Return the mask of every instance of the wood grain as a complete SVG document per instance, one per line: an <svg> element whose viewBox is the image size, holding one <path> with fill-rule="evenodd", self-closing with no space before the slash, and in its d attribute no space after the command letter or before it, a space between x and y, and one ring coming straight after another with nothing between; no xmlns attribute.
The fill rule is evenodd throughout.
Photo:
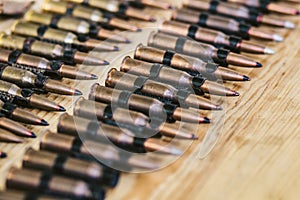
<svg viewBox="0 0 300 200"><path fill-rule="evenodd" d="M299 66L300 60L300 46L299 17L283 17L296 23L297 27L294 31L272 28L285 37L285 43L264 43L278 52L273 56L259 55L247 55L262 62L265 67L258 69L251 69L232 67L240 72L247 74L252 78L251 82L241 83L225 83L226 86L234 88L240 92L242 96L235 98L224 98L215 100L221 102L225 110L220 113L212 112L210 116L214 122L210 125L200 125L198 133L201 137L190 145L186 142L185 145L189 147L177 161L168 166L153 172L138 174L127 173L122 176L119 184L114 190L109 191L107 199L114 200L126 199L130 200L151 199L190 199L221 200L225 199L236 200L246 199L253 200L298 200L300 196L300 138L299 134L300 130L300 89L299 85L300 70ZM122 51L118 53L108 53L98 55L112 62L109 67L95 67L79 66L100 76L98 82L102 83L108 70L112 67L119 67L121 59L126 55L131 55L136 44L146 40L145 34L150 28L139 34L129 33L122 33L134 40L132 45L120 45ZM0 144L0 148L8 153L9 157L0 161L0 186L4 189L4 182L7 170L13 165L18 165L24 150L31 146L37 147L44 128L32 127L38 135L38 139L32 140L28 139L24 145ZM213 151L204 159L199 159L199 153L202 139L205 134L217 133L219 134L219 139ZM72 112L73 97L51 95L48 97L64 105L70 114ZM55 130L59 113L48 113L34 110L38 115L43 117L51 123L50 129ZM70 84L74 84L87 95L89 88L93 81L84 81L78 82L63 80ZM154 9L146 9L157 16L165 18L170 17L171 12ZM143 27L151 27L155 29L159 23L154 24L142 23ZM175 2L180 4L180 0ZM268 29L271 27L262 27Z"/></svg>

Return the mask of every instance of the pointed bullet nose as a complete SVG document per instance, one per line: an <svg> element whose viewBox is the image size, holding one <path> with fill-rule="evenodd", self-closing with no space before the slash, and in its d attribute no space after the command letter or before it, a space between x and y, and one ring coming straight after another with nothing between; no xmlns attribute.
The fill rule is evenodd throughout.
<svg viewBox="0 0 300 200"><path fill-rule="evenodd" d="M94 74L91 74L90 77L91 81L92 80L98 79L98 76Z"/></svg>
<svg viewBox="0 0 300 200"><path fill-rule="evenodd" d="M215 110L223 110L223 109L220 105L216 105L215 108Z"/></svg>
<svg viewBox="0 0 300 200"><path fill-rule="evenodd" d="M1 158L6 158L7 156L7 154L3 152L1 152L0 157Z"/></svg>
<svg viewBox="0 0 300 200"><path fill-rule="evenodd" d="M40 125L44 126L48 126L49 124L46 120L42 119L40 123Z"/></svg>
<svg viewBox="0 0 300 200"><path fill-rule="evenodd" d="M131 43L131 41L130 40L126 38L125 43Z"/></svg>
<svg viewBox="0 0 300 200"><path fill-rule="evenodd" d="M244 81L250 81L251 80L248 76L244 75L243 78Z"/></svg>
<svg viewBox="0 0 300 200"><path fill-rule="evenodd" d="M204 118L203 123L210 123L211 121L209 118L205 117Z"/></svg>
<svg viewBox="0 0 300 200"><path fill-rule="evenodd" d="M256 62L256 67L262 67L262 64L258 62Z"/></svg>
<svg viewBox="0 0 300 200"><path fill-rule="evenodd" d="M82 93L82 92L76 89L74 92L74 95L78 96L83 94Z"/></svg>
<svg viewBox="0 0 300 200"><path fill-rule="evenodd" d="M239 93L235 91L233 95L236 96L240 96L240 94Z"/></svg>
<svg viewBox="0 0 300 200"><path fill-rule="evenodd" d="M104 60L103 65L109 65L110 63L108 61Z"/></svg>
<svg viewBox="0 0 300 200"><path fill-rule="evenodd" d="M57 107L57 111L64 112L67 110L63 107L59 105Z"/></svg>
<svg viewBox="0 0 300 200"><path fill-rule="evenodd" d="M113 46L113 51L119 51L119 47L117 46Z"/></svg>
<svg viewBox="0 0 300 200"><path fill-rule="evenodd" d="M197 138L199 137L193 134L191 139L195 140L199 139Z"/></svg>
<svg viewBox="0 0 300 200"><path fill-rule="evenodd" d="M152 17L148 20L151 22L155 22L158 21L154 18Z"/></svg>
<svg viewBox="0 0 300 200"><path fill-rule="evenodd" d="M36 138L37 137L35 133L33 132L29 132L29 134L28 134L30 138Z"/></svg>

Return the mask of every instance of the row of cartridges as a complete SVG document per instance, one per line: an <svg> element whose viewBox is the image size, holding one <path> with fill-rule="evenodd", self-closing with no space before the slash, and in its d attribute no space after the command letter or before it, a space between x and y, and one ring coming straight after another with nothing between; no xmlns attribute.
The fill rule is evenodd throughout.
<svg viewBox="0 0 300 200"><path fill-rule="evenodd" d="M258 68L264 65L253 58L257 54L275 54L274 50L267 46L270 42L281 42L285 39L275 31L279 28L295 29L296 24L280 17L282 15L299 15L297 0L279 1L266 0L262 1L250 0L184 0L180 6L165 1L151 0L124 1L118 0L45 0L42 6L43 13L31 10L24 14L23 18L14 22L10 29L11 33L0 32L0 142L19 143L28 142L37 135L25 124L44 126L49 125L47 121L28 109L34 108L46 111L65 112L65 108L47 97L49 93L60 96L81 96L82 91L75 87L75 80L81 80L89 89L88 97L77 97L69 113L60 114L57 124L49 124L57 127L57 131L49 130L43 131L38 149L28 148L23 156L22 167L13 167L9 170L6 180L6 191L0 192L0 200L9 200L38 199L42 200L63 199L93 200L104 199L107 188L111 189L117 185L121 171L129 172L137 169L146 171L158 169L165 157L175 157L183 154L181 142L200 139L199 127L214 121L206 116L211 110L218 111L222 110L221 100L213 101L214 97L236 97L240 95L235 89L226 86L229 81L232 85L251 80L248 76L239 72L240 68ZM119 45L130 43L137 38L128 38L119 33L124 30L138 33L143 32L142 27L136 25L136 20L148 23L160 22L156 31L151 32L147 39L147 44L140 44L135 47L133 55L128 55L123 58L119 68L111 68L105 77L105 85L90 82L100 76L102 71L101 66L110 64L101 52L119 52ZM31 3L3 1L0 7L0 14L7 16L22 14ZM171 19L164 19L149 12L150 9L159 10L161 16L165 12L171 13ZM89 65L94 69L99 67L99 73L94 74L82 69L81 65ZM7 157L6 153L0 151L0 157ZM267 15L275 12L278 17Z"/></svg>

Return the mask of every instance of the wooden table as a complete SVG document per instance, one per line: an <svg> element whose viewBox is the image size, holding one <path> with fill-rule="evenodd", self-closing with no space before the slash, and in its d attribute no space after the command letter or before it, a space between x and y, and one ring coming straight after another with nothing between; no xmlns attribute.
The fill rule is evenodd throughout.
<svg viewBox="0 0 300 200"><path fill-rule="evenodd" d="M249 82L239 83L225 83L226 86L234 88L241 93L240 97L215 99L225 108L223 112L211 112L210 116L214 122L209 125L200 125L198 132L200 139L191 143L184 142L185 147L188 147L183 156L168 166L153 172L138 174L127 173L123 174L118 186L113 190L108 192L107 199L114 200L126 199L130 200L151 199L190 199L221 200L225 199L236 200L246 199L253 200L298 200L300 196L300 139L299 133L300 129L300 89L299 85L300 69L300 47L299 17L283 17L297 23L297 28L292 31L273 28L286 38L284 43L262 42L278 52L273 56L259 55L248 55L263 63L264 67L259 69L233 68L248 75L253 79ZM23 145L1 144L0 149L8 153L9 157L0 161L0 184L3 189L7 171L13 165L19 165L24 150L30 146L37 147L44 128L38 127L32 127L39 137L34 140L28 139ZM121 33L133 39L133 45L120 45L122 51L117 53L109 53L100 55L113 63L108 67L94 67L80 66L83 68L97 74L99 78L98 82L102 83L108 70L112 67L119 67L121 59L126 55L131 55L136 44L146 40L145 34L150 29L145 29L143 33ZM200 159L203 150L202 141L205 136L219 135L219 139L213 151L204 158ZM55 131L59 113L50 113L34 110L38 115L43 117L51 124L50 129ZM72 114L72 104L75 98L53 95L48 96L66 107L68 112ZM90 87L95 81L84 81L78 82L63 80L68 83L74 84L87 95ZM171 12L152 9L146 9L157 16L169 18ZM158 23L154 24L143 23L143 27L157 27ZM2 29L9 26L9 22L1 25Z"/></svg>

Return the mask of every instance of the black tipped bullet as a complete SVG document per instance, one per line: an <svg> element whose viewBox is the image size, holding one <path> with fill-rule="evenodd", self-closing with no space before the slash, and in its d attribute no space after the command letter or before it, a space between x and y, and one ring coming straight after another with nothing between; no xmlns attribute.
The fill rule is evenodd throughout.
<svg viewBox="0 0 300 200"><path fill-rule="evenodd" d="M67 110L63 107L59 105L57 107L57 111L64 112Z"/></svg>
<svg viewBox="0 0 300 200"><path fill-rule="evenodd" d="M113 46L113 51L119 51L120 50L118 46Z"/></svg>
<svg viewBox="0 0 300 200"><path fill-rule="evenodd" d="M8 155L4 152L1 152L0 150L0 158L6 158L7 156Z"/></svg>
<svg viewBox="0 0 300 200"><path fill-rule="evenodd" d="M205 117L204 118L203 123L210 123L211 121L209 118Z"/></svg>
<svg viewBox="0 0 300 200"><path fill-rule="evenodd" d="M74 92L74 95L78 96L83 94L82 93L82 92L76 89Z"/></svg>
<svg viewBox="0 0 300 200"><path fill-rule="evenodd" d="M256 67L262 67L262 64L258 62L256 63Z"/></svg>
<svg viewBox="0 0 300 200"><path fill-rule="evenodd" d="M105 60L103 64L104 65L109 65L110 63L109 62Z"/></svg>
<svg viewBox="0 0 300 200"><path fill-rule="evenodd" d="M91 74L91 78L89 79L93 80L98 79L98 76L94 74Z"/></svg>
<svg viewBox="0 0 300 200"><path fill-rule="evenodd" d="M30 132L28 133L28 137L33 138L35 138L38 137L34 134L36 133Z"/></svg>
<svg viewBox="0 0 300 200"><path fill-rule="evenodd" d="M251 80L248 76L244 75L243 76L243 80L246 81L250 81Z"/></svg>
<svg viewBox="0 0 300 200"><path fill-rule="evenodd" d="M42 119L40 123L40 125L44 126L48 126L50 124L48 122L43 119Z"/></svg>

